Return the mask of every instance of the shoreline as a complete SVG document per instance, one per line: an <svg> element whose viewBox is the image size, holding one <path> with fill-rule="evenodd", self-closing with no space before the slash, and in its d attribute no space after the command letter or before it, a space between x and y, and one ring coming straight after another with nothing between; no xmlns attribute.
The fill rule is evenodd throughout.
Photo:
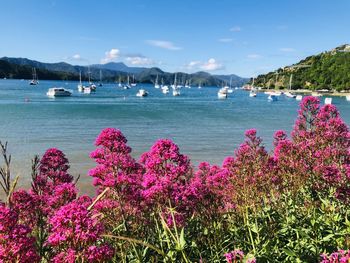
<svg viewBox="0 0 350 263"><path fill-rule="evenodd" d="M350 92L326 92L314 91L305 89L291 90L287 90L269 89L263 89L259 90L256 91L260 92L264 92L268 91L275 92L286 92L288 91L293 93L302 94L307 94L312 95L312 93L316 93L321 95L322 96L330 96L343 97L350 96Z"/></svg>

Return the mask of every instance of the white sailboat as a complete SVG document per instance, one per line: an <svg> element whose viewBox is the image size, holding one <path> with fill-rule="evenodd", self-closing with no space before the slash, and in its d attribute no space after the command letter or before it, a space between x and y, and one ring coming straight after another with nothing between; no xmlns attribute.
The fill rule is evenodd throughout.
<svg viewBox="0 0 350 263"><path fill-rule="evenodd" d="M296 98L296 95L292 93L291 94L292 86L292 82L293 74L291 74L289 82L289 91L284 93L285 96L288 97L292 98Z"/></svg>
<svg viewBox="0 0 350 263"><path fill-rule="evenodd" d="M82 83L81 76L81 71L79 71L79 83L77 87L79 92L83 92L84 91L84 87Z"/></svg>
<svg viewBox="0 0 350 263"><path fill-rule="evenodd" d="M227 89L228 93L233 93L232 84L232 77L231 75L230 80L229 88Z"/></svg>
<svg viewBox="0 0 350 263"><path fill-rule="evenodd" d="M201 89L202 88L201 83L202 82L199 82L198 89Z"/></svg>
<svg viewBox="0 0 350 263"><path fill-rule="evenodd" d="M177 75L175 72L174 83L172 86L173 92L172 91L173 95L174 96L178 96L180 95L180 91L178 86L177 85Z"/></svg>
<svg viewBox="0 0 350 263"><path fill-rule="evenodd" d="M92 91L96 91L96 86L91 80L91 73L89 65L88 68L88 76L89 86L88 86L91 90Z"/></svg>
<svg viewBox="0 0 350 263"><path fill-rule="evenodd" d="M350 101L350 95L346 95L346 100L349 101Z"/></svg>
<svg viewBox="0 0 350 263"><path fill-rule="evenodd" d="M158 74L157 74L154 87L157 89L161 88L160 87L160 85L158 83Z"/></svg>
<svg viewBox="0 0 350 263"><path fill-rule="evenodd" d="M121 76L119 76L119 82L118 87L122 88L121 87L123 86L121 82Z"/></svg>
<svg viewBox="0 0 350 263"><path fill-rule="evenodd" d="M34 68L32 68L32 73L33 79L31 80L29 84L31 85L35 85L39 84L38 78L37 76L36 69Z"/></svg>
<svg viewBox="0 0 350 263"><path fill-rule="evenodd" d="M127 76L127 83L128 84L124 85L124 89L130 89L131 88L130 83L130 78L131 77Z"/></svg>
<svg viewBox="0 0 350 263"><path fill-rule="evenodd" d="M100 81L98 86L100 86L101 88L102 84L102 72L101 69L99 73L100 75Z"/></svg>
<svg viewBox="0 0 350 263"><path fill-rule="evenodd" d="M135 82L135 78L133 74L133 80L131 84L132 87L136 86L138 84Z"/></svg>

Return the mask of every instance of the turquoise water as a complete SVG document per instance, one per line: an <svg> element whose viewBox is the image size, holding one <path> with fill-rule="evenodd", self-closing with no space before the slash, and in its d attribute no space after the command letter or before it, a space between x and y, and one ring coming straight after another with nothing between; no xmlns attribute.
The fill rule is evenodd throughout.
<svg viewBox="0 0 350 263"><path fill-rule="evenodd" d="M169 138L179 145L182 153L189 155L195 165L202 161L220 164L226 156L232 155L234 150L243 140L245 129L256 128L263 139L267 148L271 149L272 135L278 129L291 130L297 114L298 102L292 99L281 96L277 102L267 102L267 95L261 93L255 98L250 98L247 91L237 90L226 100L217 100L217 87L182 89L180 97L174 97L170 94L165 95L150 85L139 85L129 90L121 90L114 84L106 84L102 87L98 87L96 94L86 95L77 93L77 82L43 81L37 86L29 86L28 81L12 80L0 80L0 140L9 142L10 150L13 156L13 173L20 175L22 185L28 185L30 178L30 161L34 154L42 154L48 147L57 147L65 152L70 161L72 175L81 174L80 184L83 188L83 192L89 192L90 178L85 174L95 164L87 157L94 148L93 144L96 137L103 128L112 127L119 128L126 136L136 158L149 149L158 138ZM51 99L46 96L47 89L54 86L62 86L73 91L72 97ZM350 125L350 103L343 98L333 98L333 102L338 108L345 122ZM135 97L136 92L142 87L149 91L149 96L144 98Z"/></svg>

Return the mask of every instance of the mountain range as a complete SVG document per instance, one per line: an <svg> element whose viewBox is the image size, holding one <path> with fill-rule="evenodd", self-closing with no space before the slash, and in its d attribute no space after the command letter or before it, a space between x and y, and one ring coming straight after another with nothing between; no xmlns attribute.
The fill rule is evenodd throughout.
<svg viewBox="0 0 350 263"><path fill-rule="evenodd" d="M304 89L319 90L323 89L341 91L350 89L350 44L345 44L332 49L315 55L309 56L295 64L281 68L266 74L259 75L254 81L254 85L267 88L274 88L281 89L285 88L298 89ZM252 84L252 79L249 83Z"/></svg>
<svg viewBox="0 0 350 263"><path fill-rule="evenodd" d="M112 62L104 64L97 64L86 66L72 65L64 62L52 63L45 63L25 58L20 58L2 57L0 60L0 77L23 79L30 79L32 76L32 68L36 68L39 79L58 80L79 80L79 72L81 72L83 80L87 80L90 71L92 80L99 81L101 72L103 81L107 82L126 81L128 76L135 79L136 82L145 83L154 83L158 75L159 83L163 82L167 84L174 82L175 73L165 72L156 67L149 68L143 67L130 67L121 62ZM232 86L242 86L250 80L233 74L229 75L212 75L206 72L198 72L191 74L180 72L176 72L177 82L183 84L188 80L191 85L216 86L221 86L225 82L232 81Z"/></svg>

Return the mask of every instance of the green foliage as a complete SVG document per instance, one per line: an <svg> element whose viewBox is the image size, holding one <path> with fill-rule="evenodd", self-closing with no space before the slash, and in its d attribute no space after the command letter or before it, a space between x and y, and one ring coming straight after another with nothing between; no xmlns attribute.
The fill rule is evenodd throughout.
<svg viewBox="0 0 350 263"><path fill-rule="evenodd" d="M255 80L255 84L258 86L266 86L266 83L270 83L269 87L280 87L289 88L289 80L292 73L293 75L292 89L313 89L311 90L324 89L337 90L337 91L350 89L350 53L343 45L331 51L308 57L295 64L291 67L281 68L277 71L278 75L274 72L271 72L264 75L259 75Z"/></svg>

